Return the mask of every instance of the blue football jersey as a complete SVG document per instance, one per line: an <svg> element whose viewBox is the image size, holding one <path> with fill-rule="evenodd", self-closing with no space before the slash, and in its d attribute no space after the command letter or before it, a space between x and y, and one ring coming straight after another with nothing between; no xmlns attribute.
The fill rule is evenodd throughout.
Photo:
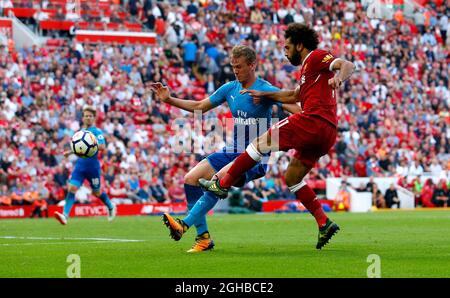
<svg viewBox="0 0 450 298"><path fill-rule="evenodd" d="M211 102L215 107L227 101L233 116L234 125L233 144L229 144L223 149L227 152L243 152L250 142L257 137L261 135L268 130L271 125L272 119L272 105L278 105L281 109L281 103L276 101L267 100L263 100L258 104L255 105L251 96L247 94L240 94L240 91L244 89L239 81L235 80L225 84L216 90L213 94L209 96ZM261 91L278 91L279 89L263 79L257 78L253 85L249 89Z"/></svg>
<svg viewBox="0 0 450 298"><path fill-rule="evenodd" d="M76 164L77 167L84 168L100 168L100 163L98 159L98 151L94 156L85 158L78 158ZM102 130L96 127L90 127L86 129L84 129L93 133L97 139L98 145L105 144L105 138L104 138Z"/></svg>

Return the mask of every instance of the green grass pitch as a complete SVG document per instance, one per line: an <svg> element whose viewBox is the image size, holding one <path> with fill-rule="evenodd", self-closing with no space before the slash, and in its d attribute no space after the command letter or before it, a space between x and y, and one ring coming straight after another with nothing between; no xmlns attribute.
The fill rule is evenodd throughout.
<svg viewBox="0 0 450 298"><path fill-rule="evenodd" d="M315 249L317 230L315 220L308 214L270 214L236 215L217 214L208 217L210 232L217 246L213 251L197 254L189 254L185 252L192 245L195 235L195 229L190 229L178 243L169 238L168 233L159 216L137 217L117 217L115 221L110 223L104 217L90 218L71 218L68 226L62 226L54 219L0 220L0 277L66 277L68 255L78 254L81 261L81 277L268 277L367 277L367 269L371 264L367 259L370 254L379 255L381 263L381 277L450 277L450 211L413 211L379 212L362 214L348 213L330 213L330 217L340 225L341 231L320 251ZM140 240L131 243L124 240Z"/></svg>

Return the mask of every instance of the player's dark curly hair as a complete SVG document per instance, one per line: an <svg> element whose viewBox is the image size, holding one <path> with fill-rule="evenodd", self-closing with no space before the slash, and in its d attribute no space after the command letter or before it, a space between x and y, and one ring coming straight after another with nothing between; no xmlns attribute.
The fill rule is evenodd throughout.
<svg viewBox="0 0 450 298"><path fill-rule="evenodd" d="M291 42L295 45L302 44L307 49L311 51L317 49L319 42L319 37L316 31L304 24L298 23L292 23L288 25L288 26L285 32L285 39L291 38Z"/></svg>

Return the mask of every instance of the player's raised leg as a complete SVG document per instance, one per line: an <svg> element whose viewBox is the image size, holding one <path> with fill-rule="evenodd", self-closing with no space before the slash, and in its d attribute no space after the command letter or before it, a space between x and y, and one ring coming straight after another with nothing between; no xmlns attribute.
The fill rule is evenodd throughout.
<svg viewBox="0 0 450 298"><path fill-rule="evenodd" d="M101 185L100 180L101 176L101 172L100 168L93 168L88 171L88 179L90 182L93 192L93 194L97 197L104 203L108 210L108 221L112 221L115 217L117 212L116 206L112 203L110 199L106 193L101 191Z"/></svg>
<svg viewBox="0 0 450 298"><path fill-rule="evenodd" d="M312 165L307 165L305 163L294 157L291 161L289 165L285 176L287 185L291 191L296 197L314 217L318 225L319 229L318 241L316 247L317 249L321 249L325 245L326 245L333 235L340 229L338 225L329 219L323 210L322 206L313 190L302 180L311 169Z"/></svg>
<svg viewBox="0 0 450 298"><path fill-rule="evenodd" d="M206 191L210 191L220 198L226 198L230 187L236 184L246 172L255 166L263 158L263 153L267 153L271 151L271 137L269 131L254 140L246 149L247 150L238 156L230 168L221 179L208 180L204 179L200 179L199 182L200 186Z"/></svg>
<svg viewBox="0 0 450 298"><path fill-rule="evenodd" d="M111 201L109 197L105 192L101 192L100 190L93 192L96 197L97 197L104 203L108 210L108 221L112 221L115 219L117 212L117 207Z"/></svg>
<svg viewBox="0 0 450 298"><path fill-rule="evenodd" d="M81 173L79 173L76 168L72 173L72 177L68 185L68 191L65 199L65 203L63 213L57 212L54 213L55 218L63 225L67 224L70 213L75 201L75 194L80 186L81 186L83 179L83 177L81 177Z"/></svg>

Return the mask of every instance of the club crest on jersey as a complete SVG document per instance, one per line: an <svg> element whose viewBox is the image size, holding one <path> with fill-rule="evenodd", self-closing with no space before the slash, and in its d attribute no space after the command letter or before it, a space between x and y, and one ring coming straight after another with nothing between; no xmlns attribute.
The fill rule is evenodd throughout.
<svg viewBox="0 0 450 298"><path fill-rule="evenodd" d="M334 57L330 54L328 54L322 59L322 63L325 63Z"/></svg>
<svg viewBox="0 0 450 298"><path fill-rule="evenodd" d="M303 85L305 83L306 79L304 73L301 77L300 85Z"/></svg>

